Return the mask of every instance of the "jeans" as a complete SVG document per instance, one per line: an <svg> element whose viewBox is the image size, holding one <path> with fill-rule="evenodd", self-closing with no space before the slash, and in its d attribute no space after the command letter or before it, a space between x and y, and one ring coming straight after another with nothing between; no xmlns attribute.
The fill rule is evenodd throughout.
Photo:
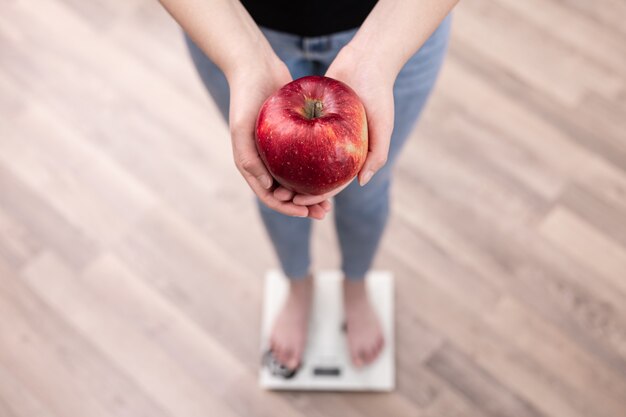
<svg viewBox="0 0 626 417"><path fill-rule="evenodd" d="M341 251L341 268L347 280L358 280L364 278L372 263L388 220L390 209L390 189L393 167L398 155L417 120L434 85L446 52L452 16L447 16L426 42L407 62L399 73L394 85L394 125L387 162L365 186L361 187L356 180L334 197L334 220ZM323 75L341 48L351 40L357 29L340 32L326 36L303 37L260 27L278 56L285 62L294 80L306 75ZM261 217L275 250L285 275L293 280L308 276L311 262L310 249L311 219L287 216L268 208L255 196ZM191 57L204 85L216 103L224 118L228 123L229 99L229 89L225 76L218 67L209 60L190 38L185 37Z"/></svg>

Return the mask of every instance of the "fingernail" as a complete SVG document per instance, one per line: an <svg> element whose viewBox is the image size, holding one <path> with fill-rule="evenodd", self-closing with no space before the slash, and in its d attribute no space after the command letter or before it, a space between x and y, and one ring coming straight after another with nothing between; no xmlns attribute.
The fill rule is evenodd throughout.
<svg viewBox="0 0 626 417"><path fill-rule="evenodd" d="M259 175L258 179L260 183L265 189L269 189L270 188L272 184L272 180L266 175L264 174L260 176Z"/></svg>
<svg viewBox="0 0 626 417"><path fill-rule="evenodd" d="M364 174L360 183L361 186L363 186L367 184L372 177L373 176L373 172L371 169Z"/></svg>

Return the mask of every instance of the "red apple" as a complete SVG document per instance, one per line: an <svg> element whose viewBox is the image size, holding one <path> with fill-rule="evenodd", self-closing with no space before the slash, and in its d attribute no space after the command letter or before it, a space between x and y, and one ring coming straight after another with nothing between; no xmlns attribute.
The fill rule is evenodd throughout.
<svg viewBox="0 0 626 417"><path fill-rule="evenodd" d="M281 185L298 193L318 195L334 189L352 180L363 166L368 150L368 131L365 110L357 94L344 83L328 77L316 76L306 76L293 81L285 85L268 98L261 107L256 124L256 145L261 158L272 175Z"/></svg>

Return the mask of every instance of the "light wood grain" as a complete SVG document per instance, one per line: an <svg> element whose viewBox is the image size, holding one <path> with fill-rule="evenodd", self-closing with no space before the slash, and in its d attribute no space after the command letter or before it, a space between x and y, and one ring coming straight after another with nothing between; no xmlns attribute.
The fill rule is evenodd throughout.
<svg viewBox="0 0 626 417"><path fill-rule="evenodd" d="M374 267L392 270L396 277L397 390L391 394L271 393L257 387L259 333L263 272L277 263L250 192L233 165L227 129L194 72L179 29L156 1L4 0L0 18L0 416L5 417L119 416L444 416L621 417L626 414L626 8L622 0L591 2L580 0L468 0L457 6L449 55L431 101L398 162L393 190L392 216ZM331 217L315 226L312 245L316 268L336 268L340 260Z"/></svg>

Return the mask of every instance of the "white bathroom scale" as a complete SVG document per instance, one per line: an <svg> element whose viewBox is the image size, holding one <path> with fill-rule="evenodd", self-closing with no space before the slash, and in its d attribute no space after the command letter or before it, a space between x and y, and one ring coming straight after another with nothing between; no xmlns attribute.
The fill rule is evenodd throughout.
<svg viewBox="0 0 626 417"><path fill-rule="evenodd" d="M366 283L369 297L380 318L385 340L385 344L377 359L370 364L360 368L354 367L351 362L345 333L342 291L342 274L338 271L320 271L315 276L315 287L307 339L307 344L300 367L295 370L289 370L274 359L269 349L269 336L274 319L280 310L287 294L288 279L278 270L267 271L265 280L261 338L261 368L259 377L260 385L264 388L274 390L372 391L390 391L394 389L395 383L393 299L393 275L386 271L370 271L366 277Z"/></svg>

